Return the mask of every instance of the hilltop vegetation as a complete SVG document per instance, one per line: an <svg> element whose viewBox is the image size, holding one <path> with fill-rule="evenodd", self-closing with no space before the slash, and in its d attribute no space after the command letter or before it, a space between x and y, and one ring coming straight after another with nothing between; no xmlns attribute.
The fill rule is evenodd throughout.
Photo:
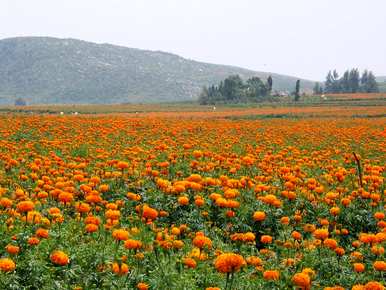
<svg viewBox="0 0 386 290"><path fill-rule="evenodd" d="M202 87L216 83L230 75L238 74L243 80L255 76L265 79L271 74L262 72L257 72L236 67L204 63L186 59L173 54L156 51L149 51L106 44L98 44L72 39L61 39L41 37L26 37L0 40L0 104L13 104L16 98L20 97L25 98L28 104L41 103L110 103L143 102L178 101L196 99ZM293 88L296 78L271 73L275 90L286 90ZM313 83L309 81L303 81L304 88L312 89Z"/></svg>

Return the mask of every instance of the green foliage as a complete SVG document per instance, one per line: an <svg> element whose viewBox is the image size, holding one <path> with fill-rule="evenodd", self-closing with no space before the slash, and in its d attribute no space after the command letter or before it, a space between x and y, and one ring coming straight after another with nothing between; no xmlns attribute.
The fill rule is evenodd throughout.
<svg viewBox="0 0 386 290"><path fill-rule="evenodd" d="M320 84L319 82L316 82L313 89L313 93L316 95L324 94L323 93L323 88Z"/></svg>
<svg viewBox="0 0 386 290"><path fill-rule="evenodd" d="M234 103L240 103L259 102L268 101L272 99L270 95L272 83L272 78L267 80L267 83L265 83L258 77L254 77L250 78L244 83L239 75L232 75L228 77L217 86L213 85L209 87L204 87L200 95L199 102L204 105L210 104L225 103L229 104Z"/></svg>
<svg viewBox="0 0 386 290"><path fill-rule="evenodd" d="M369 93L374 93L379 92L378 84L374 75L371 71L364 70L361 77L358 69L353 69L349 70L346 70L340 79L335 69L332 73L330 70L326 78L325 87L325 93L356 93L360 92Z"/></svg>

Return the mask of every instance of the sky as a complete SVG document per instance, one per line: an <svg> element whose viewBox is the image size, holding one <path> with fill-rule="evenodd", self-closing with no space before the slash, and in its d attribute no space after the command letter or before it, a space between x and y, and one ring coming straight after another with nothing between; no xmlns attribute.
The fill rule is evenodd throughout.
<svg viewBox="0 0 386 290"><path fill-rule="evenodd" d="M238 66L259 71L266 71L297 76L302 78L323 81L329 69L336 69L341 72L348 68L370 69L377 75L386 75L386 0L191 0L0 0L0 39L19 36L49 36L63 38L75 38L100 43L108 43L143 49L171 52L187 58L206 62Z"/></svg>

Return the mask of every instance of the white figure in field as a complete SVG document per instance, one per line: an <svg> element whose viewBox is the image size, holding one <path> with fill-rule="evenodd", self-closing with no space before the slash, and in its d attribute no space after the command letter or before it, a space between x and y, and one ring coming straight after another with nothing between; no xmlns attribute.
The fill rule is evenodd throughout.
<svg viewBox="0 0 386 290"><path fill-rule="evenodd" d="M214 105L213 107L213 111L216 111L216 107Z"/></svg>
<svg viewBox="0 0 386 290"><path fill-rule="evenodd" d="M60 115L64 115L64 112L60 112Z"/></svg>

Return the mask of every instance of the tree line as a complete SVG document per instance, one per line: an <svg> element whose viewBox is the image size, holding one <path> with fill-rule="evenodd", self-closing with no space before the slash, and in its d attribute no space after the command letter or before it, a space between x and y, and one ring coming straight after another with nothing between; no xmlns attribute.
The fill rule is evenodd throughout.
<svg viewBox="0 0 386 290"><path fill-rule="evenodd" d="M336 70L329 71L326 77L326 80L324 84L324 89L319 83L315 83L314 90L313 88L314 94L331 93L357 93L361 92L366 93L375 93L379 92L378 84L374 75L372 71L364 70L361 76L358 69L355 68L350 70L346 70L341 78Z"/></svg>
<svg viewBox="0 0 386 290"><path fill-rule="evenodd" d="M256 77L249 78L245 83L239 75L231 75L217 85L212 85L208 87L204 87L199 97L199 102L204 105L209 104L224 103L228 103L259 102L268 100L270 97L272 89L273 81L270 75L264 83L260 78Z"/></svg>

